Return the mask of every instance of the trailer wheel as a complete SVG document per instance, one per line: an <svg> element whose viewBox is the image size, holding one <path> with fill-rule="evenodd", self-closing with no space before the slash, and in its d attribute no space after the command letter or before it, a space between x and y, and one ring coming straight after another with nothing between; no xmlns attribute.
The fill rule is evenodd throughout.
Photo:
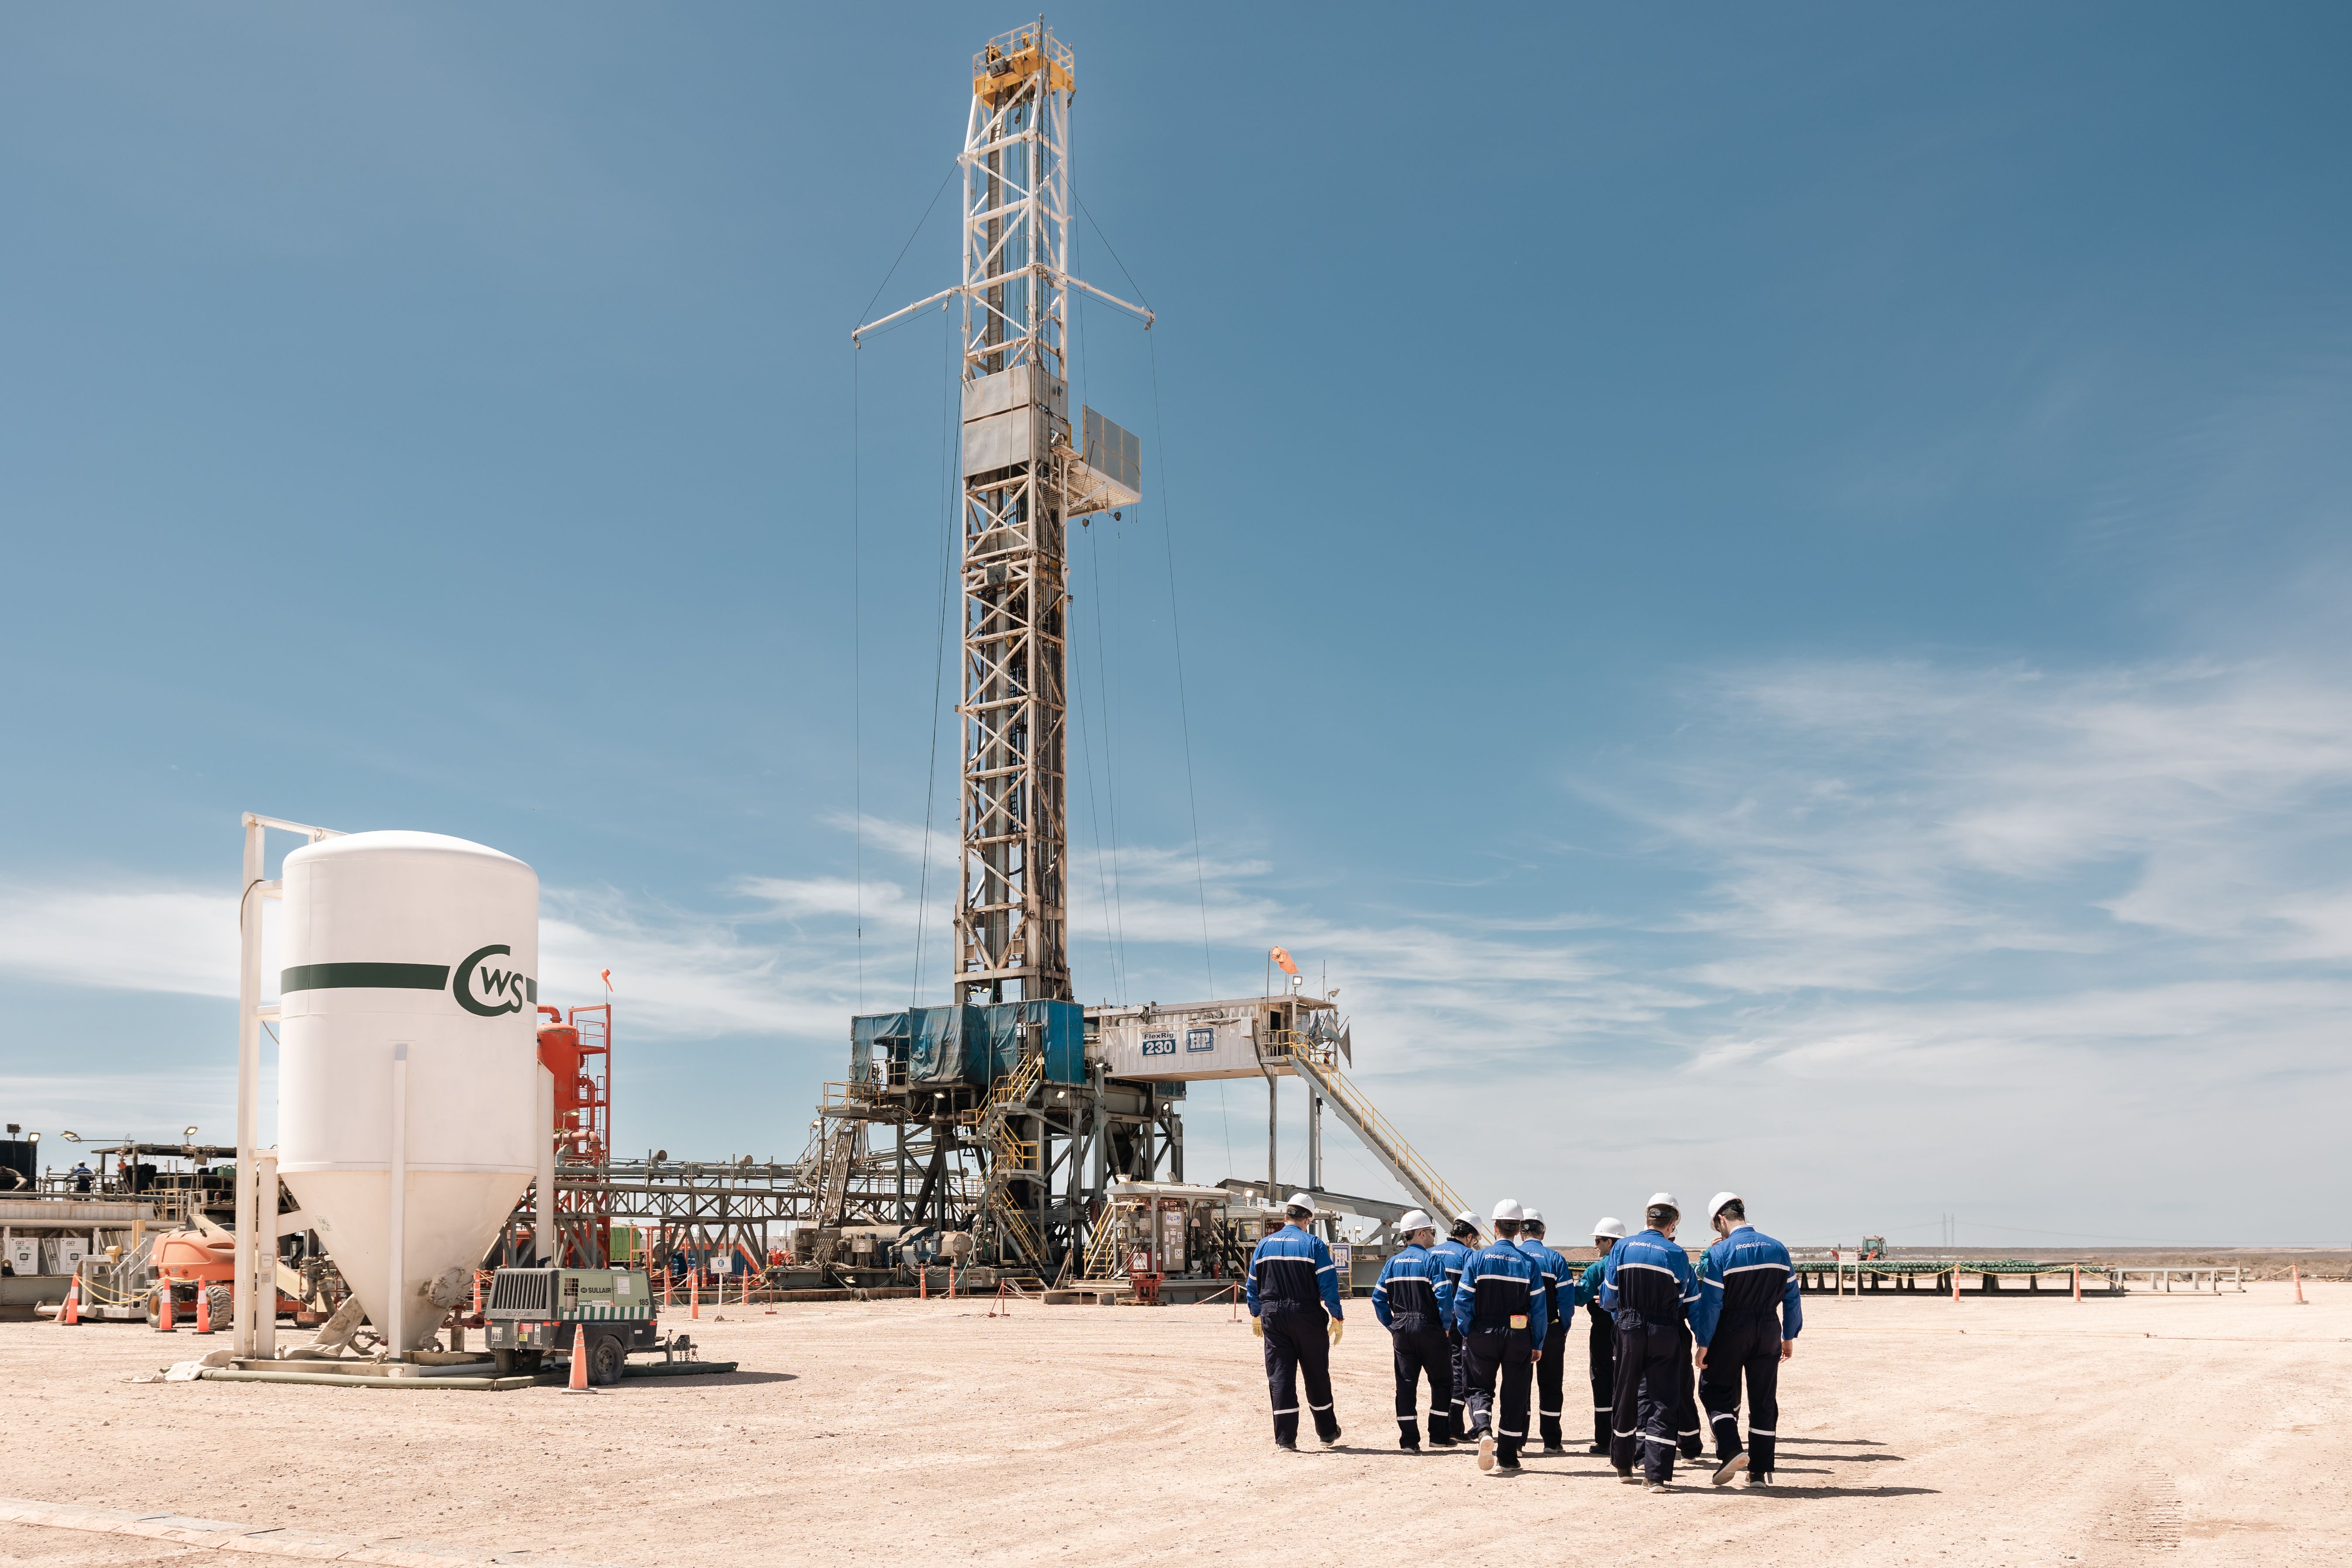
<svg viewBox="0 0 2352 1568"><path fill-rule="evenodd" d="M592 1384L608 1386L621 1382L626 1352L621 1337L605 1332L592 1339L589 1345L589 1380Z"/></svg>

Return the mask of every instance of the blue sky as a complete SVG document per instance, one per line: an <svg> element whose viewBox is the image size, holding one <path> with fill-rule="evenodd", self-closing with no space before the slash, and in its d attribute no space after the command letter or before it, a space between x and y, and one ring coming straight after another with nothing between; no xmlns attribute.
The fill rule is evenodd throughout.
<svg viewBox="0 0 2352 1568"><path fill-rule="evenodd" d="M1144 437L1148 501L1076 548L1075 954L1082 996L1167 1001L1255 987L1273 941L1341 987L1366 1084L1459 1187L1577 1216L1730 1185L1792 1239L1886 1234L2033 1249L2095 1240L2342 1241L2345 1018L2352 1008L2351 269L2345 13L2330 6L1990 6L1948 14L1801 5L1423 11L1077 7L1051 18L1076 51L1081 269L1159 311L1157 329L1085 310L1078 393ZM0 1083L15 1121L138 1134L230 1124L237 813L469 836L530 860L545 883L545 984L578 1000L606 964L618 984L622 1142L792 1157L856 1008L937 996L945 976L938 858L923 878L942 542L944 342L931 316L849 351L850 325L952 280L951 202L916 227L960 141L970 51L1019 17L974 8L242 7L14 11L0 22L0 520L11 566L0 638ZM1191 1174L1262 1172L1263 1094L1204 1087L1192 1101ZM1339 1133L1328 1184L1384 1187ZM951 744L929 815L952 823Z"/></svg>

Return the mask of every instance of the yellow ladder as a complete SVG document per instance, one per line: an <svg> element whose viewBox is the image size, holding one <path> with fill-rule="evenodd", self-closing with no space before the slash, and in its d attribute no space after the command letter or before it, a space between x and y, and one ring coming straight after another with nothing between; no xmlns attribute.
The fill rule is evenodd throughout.
<svg viewBox="0 0 2352 1568"><path fill-rule="evenodd" d="M992 1155L982 1195L983 1205L1028 1258L1041 1269L1045 1266L1045 1247L1020 1207L1009 1199L1009 1177L1014 1171L1026 1170L1035 1158L1035 1142L1020 1138L1009 1127L1009 1112L1024 1103L1044 1078L1044 1058L1041 1051L1024 1057L1012 1074L995 1085L982 1107L963 1112L960 1121Z"/></svg>

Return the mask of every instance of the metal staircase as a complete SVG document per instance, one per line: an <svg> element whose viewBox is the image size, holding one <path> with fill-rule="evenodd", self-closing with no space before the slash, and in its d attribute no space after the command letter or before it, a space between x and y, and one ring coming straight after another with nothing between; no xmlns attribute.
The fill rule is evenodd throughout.
<svg viewBox="0 0 2352 1568"><path fill-rule="evenodd" d="M1273 1031L1263 1047L1266 1059L1286 1061L1315 1090L1414 1201L1436 1219L1442 1230L1453 1215L1465 1212L1467 1205L1339 1068L1336 1046L1313 1040L1299 1031Z"/></svg>
<svg viewBox="0 0 2352 1568"><path fill-rule="evenodd" d="M1040 1271L1047 1266L1045 1250L1028 1217L1011 1195L1012 1175L1029 1170L1035 1161L1035 1142L1019 1137L1011 1127L1011 1113L1024 1108L1044 1078L1043 1051L1025 1052L1013 1073L996 1084L982 1106L963 1111L960 1119L971 1141L989 1151L989 1167L982 1193L982 1210Z"/></svg>

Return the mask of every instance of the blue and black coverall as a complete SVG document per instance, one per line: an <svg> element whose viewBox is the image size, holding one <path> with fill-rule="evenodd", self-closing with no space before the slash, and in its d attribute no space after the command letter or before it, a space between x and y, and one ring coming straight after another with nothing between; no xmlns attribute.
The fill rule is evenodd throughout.
<svg viewBox="0 0 2352 1568"><path fill-rule="evenodd" d="M1613 1403L1615 1324L1601 1305L1600 1297L1606 1254L1586 1267L1579 1284L1578 1301L1586 1308L1590 1320L1588 1352L1589 1373L1593 1402L1593 1452L1606 1451L1612 1440L1611 1417Z"/></svg>
<svg viewBox="0 0 2352 1568"><path fill-rule="evenodd" d="M1318 1436L1327 1443L1341 1435L1334 1412L1328 1368L1328 1321L1344 1317L1338 1290L1336 1263L1324 1241L1295 1225L1286 1225L1260 1242L1254 1254L1245 1288L1246 1303L1252 1315L1260 1319L1276 1443L1295 1447L1298 1426L1297 1382L1302 1375Z"/></svg>
<svg viewBox="0 0 2352 1568"><path fill-rule="evenodd" d="M1430 1250L1444 1276L1449 1289L1449 1302L1446 1322L1452 1373L1451 1413L1457 1440L1468 1435L1466 1396L1469 1379L1467 1366L1463 1355L1462 1339L1452 1320L1451 1289L1458 1285L1460 1274L1475 1251L1461 1241L1450 1237L1437 1242Z"/></svg>
<svg viewBox="0 0 2352 1568"><path fill-rule="evenodd" d="M1541 1272L1534 1259L1509 1238L1500 1238L1474 1255L1465 1266L1454 1297L1452 1318L1463 1342L1463 1357L1468 1374L1467 1406L1472 1434L1493 1430L1499 1461L1513 1466L1528 1434L1528 1397L1534 1358L1540 1353L1548 1328ZM1493 1409L1498 1373L1501 1384L1501 1409Z"/></svg>
<svg viewBox="0 0 2352 1568"><path fill-rule="evenodd" d="M1536 1400L1541 1440L1548 1450L1563 1446L1562 1426L1564 1357L1567 1324L1573 1322L1577 1285L1576 1274L1565 1258L1538 1238L1522 1237L1519 1244L1542 1271L1547 1334L1535 1368Z"/></svg>
<svg viewBox="0 0 2352 1568"><path fill-rule="evenodd" d="M1454 1289L1440 1262L1428 1248L1410 1245L1388 1260L1372 1289L1373 1310L1393 1337L1396 1411L1403 1447L1419 1448L1417 1398L1419 1383L1425 1377L1430 1386L1428 1426L1432 1444L1449 1444L1456 1440L1452 1408L1452 1352L1444 1323Z"/></svg>
<svg viewBox="0 0 2352 1568"><path fill-rule="evenodd" d="M1743 1224L1708 1249L1699 1267L1700 1298L1691 1313L1692 1333L1707 1356L1698 1380L1698 1394L1714 1431L1719 1464L1742 1452L1738 1416L1743 1372L1749 1401L1750 1476L1768 1479L1773 1471L1777 1443L1777 1375L1781 1342L1798 1337L1802 1322L1800 1286L1787 1248L1780 1242Z"/></svg>
<svg viewBox="0 0 2352 1568"><path fill-rule="evenodd" d="M1617 1327L1611 1459L1620 1472L1629 1472L1638 1458L1647 1480L1660 1482L1671 1479L1677 1446L1678 1417L1690 1375L1686 1314L1700 1296L1696 1275L1684 1249L1652 1227L1619 1243L1603 1265L1601 1300Z"/></svg>

